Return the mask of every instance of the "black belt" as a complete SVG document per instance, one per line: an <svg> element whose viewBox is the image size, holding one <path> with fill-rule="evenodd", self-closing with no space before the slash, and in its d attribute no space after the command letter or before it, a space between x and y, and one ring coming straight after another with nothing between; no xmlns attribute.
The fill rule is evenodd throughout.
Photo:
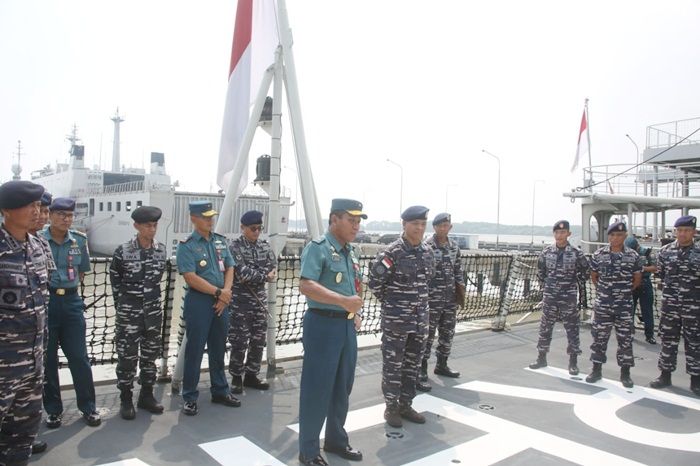
<svg viewBox="0 0 700 466"><path fill-rule="evenodd" d="M78 292L78 288L77 287L67 288L59 288L49 287L49 290L51 293L59 296L70 295L74 294Z"/></svg>
<svg viewBox="0 0 700 466"><path fill-rule="evenodd" d="M309 308L309 311L322 316L332 318L346 319L349 320L353 319L356 313L351 313L344 311L337 311L327 310L321 309Z"/></svg>

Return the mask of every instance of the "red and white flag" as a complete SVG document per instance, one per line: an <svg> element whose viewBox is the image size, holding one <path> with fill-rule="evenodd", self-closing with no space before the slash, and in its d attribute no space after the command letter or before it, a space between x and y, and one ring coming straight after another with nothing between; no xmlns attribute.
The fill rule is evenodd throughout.
<svg viewBox="0 0 700 466"><path fill-rule="evenodd" d="M584 109L580 126L576 155L571 171L572 173L576 169L580 160L580 157L588 153L589 151L589 139L588 128L587 107L584 107Z"/></svg>
<svg viewBox="0 0 700 466"><path fill-rule="evenodd" d="M217 176L217 183L221 189L228 190L230 180L237 157L245 157L246 161L241 178L236 189L235 196L239 196L247 184L248 172L247 154L239 154L240 148L249 119L251 106L254 102L266 69L274 63L274 54L279 42L277 19L277 6L275 0L238 0L228 82L221 137Z"/></svg>

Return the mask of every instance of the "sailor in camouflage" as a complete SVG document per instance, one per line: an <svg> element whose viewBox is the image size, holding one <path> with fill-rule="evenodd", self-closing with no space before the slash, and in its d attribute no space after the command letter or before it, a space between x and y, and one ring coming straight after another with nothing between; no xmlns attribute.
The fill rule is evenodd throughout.
<svg viewBox="0 0 700 466"><path fill-rule="evenodd" d="M538 352L537 361L529 366L532 370L547 366L546 356L549 351L554 326L557 320L561 320L566 330L568 344L569 364L568 369L570 375L578 375L577 356L581 354L579 333L580 319L577 307L577 293L579 283L587 281L590 274L590 266L585 256L581 250L572 246L567 239L571 236L569 221L560 219L553 227L553 232L555 243L544 248L539 256L537 277L541 284L543 291L543 305L539 331Z"/></svg>
<svg viewBox="0 0 700 466"><path fill-rule="evenodd" d="M697 219L693 216L684 216L675 221L677 240L662 248L657 257L657 274L663 281L662 304L659 326L659 334L661 341L661 350L657 366L662 374L649 385L654 388L663 388L671 385L671 373L676 369L679 340L682 333L685 345L686 371L691 377L691 390L695 395L700 396L700 246L694 242Z"/></svg>
<svg viewBox="0 0 700 466"><path fill-rule="evenodd" d="M382 353L383 359L382 388L386 405L384 416L391 427L402 427L402 418L417 423L424 423L426 418L414 410L411 405L416 393L416 386L420 364L424 353L429 324L428 285L434 274L434 254L431 248L422 241L426 226L428 209L422 206L411 206L402 213L403 235L380 253L370 266L368 285L382 305Z"/></svg>
<svg viewBox="0 0 700 466"><path fill-rule="evenodd" d="M134 210L131 215L137 234L133 239L117 247L113 255L109 271L114 302L116 309L116 330L115 341L118 358L116 373L121 402L120 409L121 417L128 420L134 419L135 413L133 402L133 383L138 363L140 367L139 382L141 386L137 406L152 413L161 414L164 408L154 398L153 389L156 379L156 360L161 352L162 344L161 331L163 314L160 283L166 266L166 246L155 240L159 218L163 215L160 208L149 206L141 206Z"/></svg>
<svg viewBox="0 0 700 466"><path fill-rule="evenodd" d="M614 326L618 342L617 361L621 369L620 381L624 387L629 388L634 385L630 375L630 369L634 364L632 343L634 330L633 325L632 291L641 284L643 261L637 252L625 246L624 241L627 235L626 225L622 222L616 222L609 226L607 231L609 244L595 251L590 261L592 282L596 285L596 294L592 327L593 342L591 346L593 369L586 379L590 384L602 379L602 366L606 361L606 351L611 332Z"/></svg>
<svg viewBox="0 0 700 466"><path fill-rule="evenodd" d="M244 386L264 390L269 389L269 384L258 379L266 338L268 314L266 284L276 279L276 259L269 243L259 238L263 228L263 213L253 210L243 214L241 218L241 234L239 238L229 242L229 248L236 264L235 268L229 332L228 337L231 347L229 371L232 376L231 391L235 393L242 393Z"/></svg>
<svg viewBox="0 0 700 466"><path fill-rule="evenodd" d="M438 344L436 348L436 355L437 363L434 369L434 374L454 378L460 377L459 372L451 370L447 364L447 360L450 354L452 340L455 332L457 308L464 304L464 296L465 284L461 266L460 251L459 246L447 236L452 228L451 217L450 213L442 213L435 216L432 222L435 234L425 242L433 249L435 257L435 273L429 284L429 328L425 350L421 364L420 376L416 388L421 391L428 391L432 388L428 382L427 367L433 341L437 330L438 336Z"/></svg>
<svg viewBox="0 0 700 466"><path fill-rule="evenodd" d="M27 181L10 181L0 186L0 212L4 218L0 231L0 460L0 464L26 464L33 450L33 443L37 435L41 419L41 406L44 363L43 358L46 345L46 309L48 301L48 281L53 263L39 240L28 232L37 221L43 187Z"/></svg>

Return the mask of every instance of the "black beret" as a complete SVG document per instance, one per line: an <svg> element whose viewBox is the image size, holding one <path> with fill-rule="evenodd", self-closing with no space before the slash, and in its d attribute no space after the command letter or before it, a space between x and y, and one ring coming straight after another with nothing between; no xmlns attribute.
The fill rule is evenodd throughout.
<svg viewBox="0 0 700 466"><path fill-rule="evenodd" d="M364 219L367 219L367 215L362 212L363 206L361 202L351 199L336 198L332 200L331 208L331 212L340 211L345 211L354 216L359 216Z"/></svg>
<svg viewBox="0 0 700 466"><path fill-rule="evenodd" d="M259 211L255 210L251 210L244 213L241 217L240 221L242 225L246 226L255 225L259 225L263 223L262 218L263 220L263 213Z"/></svg>
<svg viewBox="0 0 700 466"><path fill-rule="evenodd" d="M134 210L131 215L131 218L137 223L158 222L162 215L162 211L160 208L153 206L141 206Z"/></svg>
<svg viewBox="0 0 700 466"><path fill-rule="evenodd" d="M427 216L429 209L423 206L411 206L404 210L404 211L401 215L402 220L406 221L419 220L427 220Z"/></svg>
<svg viewBox="0 0 700 466"><path fill-rule="evenodd" d="M446 222L451 223L451 215L448 213L441 213L436 215L432 222L432 225L435 226Z"/></svg>
<svg viewBox="0 0 700 466"><path fill-rule="evenodd" d="M40 200L44 190L43 186L28 181L20 180L13 180L0 185L0 209L15 209L20 208L32 203Z"/></svg>
<svg viewBox="0 0 700 466"><path fill-rule="evenodd" d="M52 211L75 211L75 202L73 199L65 197L57 197L59 198L54 198L49 208Z"/></svg>
<svg viewBox="0 0 700 466"><path fill-rule="evenodd" d="M52 194L45 190L41 197L40 202L41 200L41 206L50 206L52 202Z"/></svg>
<svg viewBox="0 0 700 466"><path fill-rule="evenodd" d="M553 231L562 230L570 230L570 225L569 221L565 220L559 220L559 221L555 223L553 227Z"/></svg>
<svg viewBox="0 0 700 466"><path fill-rule="evenodd" d="M695 216L691 216L690 215L686 216L683 216L676 220L674 227L689 227L696 228L696 222L697 220Z"/></svg>
<svg viewBox="0 0 700 466"><path fill-rule="evenodd" d="M626 224L625 223L620 221L621 222L616 222L610 225L607 230L607 234L610 235L611 233L618 232L627 232Z"/></svg>

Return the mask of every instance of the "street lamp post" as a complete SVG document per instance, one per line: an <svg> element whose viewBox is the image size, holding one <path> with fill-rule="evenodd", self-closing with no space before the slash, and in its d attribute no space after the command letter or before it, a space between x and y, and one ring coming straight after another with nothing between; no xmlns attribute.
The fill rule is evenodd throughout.
<svg viewBox="0 0 700 466"><path fill-rule="evenodd" d="M535 213L535 204L536 186L538 182L544 183L544 180L538 179L533 181L532 212L531 234L531 245L534 245L534 233Z"/></svg>
<svg viewBox="0 0 700 466"><path fill-rule="evenodd" d="M497 156L482 148L482 152L496 159L498 163L498 173L497 196L497 225L496 250L499 246L500 222L500 195L501 191L500 187L501 183L501 165L500 158Z"/></svg>
<svg viewBox="0 0 700 466"><path fill-rule="evenodd" d="M400 216L403 211L402 205L403 199L403 167L399 164L391 159L387 158L386 161L398 167L400 171L400 210L399 214Z"/></svg>
<svg viewBox="0 0 700 466"><path fill-rule="evenodd" d="M639 148L637 144L631 137L629 134L624 134L630 141L634 146L636 151L636 175L637 179L635 181L635 196L638 192L638 181L640 177L640 166L641 162ZM646 212L644 212L643 219L643 234L646 235ZM646 176L644 176L644 195L647 196L647 189ZM637 222L633 222L632 221L633 225ZM633 228L633 226L630 227Z"/></svg>

